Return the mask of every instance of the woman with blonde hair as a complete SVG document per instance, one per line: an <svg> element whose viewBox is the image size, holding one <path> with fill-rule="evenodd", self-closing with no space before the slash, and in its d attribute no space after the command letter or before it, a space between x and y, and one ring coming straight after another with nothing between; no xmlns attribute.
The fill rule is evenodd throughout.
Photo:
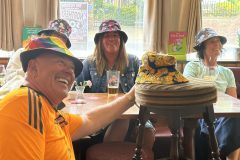
<svg viewBox="0 0 240 160"><path fill-rule="evenodd" d="M80 76L77 77L77 83L89 80L92 82L91 88L86 88L85 92L99 93L103 93L107 92L107 79L106 70L116 70L120 71L120 77L119 92L127 93L134 85L136 77L138 72L139 65L139 61L137 57L126 52L125 44L128 38L127 34L121 30L120 24L114 20L107 20L102 22L99 28L99 32L95 34L94 41L96 45L95 49L93 54L83 61L83 70ZM102 135L93 137L94 138L98 137L96 142L109 141L122 141L126 140L135 141L136 137L131 135L136 128L136 121L131 121L129 126L129 120L116 120L109 126L106 133L101 131ZM152 149L154 141L154 129L150 121L147 124L146 135L147 139L143 146L147 148Z"/></svg>

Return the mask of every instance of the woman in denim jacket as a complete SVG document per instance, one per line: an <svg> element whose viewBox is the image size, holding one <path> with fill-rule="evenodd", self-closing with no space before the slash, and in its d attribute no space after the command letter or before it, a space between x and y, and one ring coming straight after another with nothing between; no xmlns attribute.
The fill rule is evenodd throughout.
<svg viewBox="0 0 240 160"><path fill-rule="evenodd" d="M96 59L95 61L93 56L91 57L89 57L83 61L84 66L83 70L81 74L77 79L77 83L82 82L87 80L91 80L92 84L91 88L86 88L85 92L102 93L108 92L107 91L107 78L106 71L104 71L102 75L99 75L97 71L96 63ZM119 92L121 92L125 93L129 91L135 83L135 81L137 74L139 66L139 61L137 57L133 55L129 54L128 53L128 58L129 64L120 75L120 81ZM113 70L118 70L113 67Z"/></svg>
<svg viewBox="0 0 240 160"><path fill-rule="evenodd" d="M125 32L122 31L118 22L114 20L107 20L102 22L99 28L99 32L95 34L94 40L96 45L95 50L93 54L83 61L83 70L81 74L77 78L77 83L89 80L93 83L91 88L86 88L84 92L103 93L107 92L107 81L106 70L120 70L120 83L119 92L127 93L133 86L138 72L139 65L139 61L137 57L133 55L126 53L125 44L128 38ZM125 120L121 119L113 122L108 128L106 132L102 132L93 138L97 138L97 142L108 141L113 141L136 140L136 137L130 138L130 136L136 128L136 120L134 121ZM154 141L154 129L150 122L146 125L147 127L144 138L146 138L143 145L147 149L152 149Z"/></svg>

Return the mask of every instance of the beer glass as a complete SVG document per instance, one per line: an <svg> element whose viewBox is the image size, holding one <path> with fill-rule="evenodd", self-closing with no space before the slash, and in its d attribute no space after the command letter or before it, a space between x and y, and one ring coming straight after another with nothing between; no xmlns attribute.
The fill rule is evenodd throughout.
<svg viewBox="0 0 240 160"><path fill-rule="evenodd" d="M120 79L120 71L113 70L109 70L108 72L107 70L107 79L108 95L111 96L116 96L118 94L118 90Z"/></svg>
<svg viewBox="0 0 240 160"><path fill-rule="evenodd" d="M215 81L217 78L219 73L218 70L217 66L215 67L209 66L205 66L203 71L203 75L204 75L203 79L210 81Z"/></svg>

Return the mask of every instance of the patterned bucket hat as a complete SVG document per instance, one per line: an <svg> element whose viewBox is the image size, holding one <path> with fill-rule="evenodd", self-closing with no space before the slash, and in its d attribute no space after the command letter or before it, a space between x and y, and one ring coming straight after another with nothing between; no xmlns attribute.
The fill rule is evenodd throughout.
<svg viewBox="0 0 240 160"><path fill-rule="evenodd" d="M38 36L39 35L45 34L47 36L51 36L49 35L54 33L57 34L62 37L66 40L66 44L67 48L70 48L71 47L71 43L69 39L70 33L71 35L72 30L71 26L68 23L68 22L63 19L59 19L55 20L51 21L50 20L49 25L47 29L44 29L38 32Z"/></svg>
<svg viewBox="0 0 240 160"><path fill-rule="evenodd" d="M66 57L68 58L74 63L75 67L75 77L76 77L81 73L83 65L81 61L77 58L73 56L73 55L68 49L60 38L51 36L42 36L38 37L34 37L30 39L28 44L24 47L24 51L20 54L20 58L24 72L26 72L28 65L29 60L33 59L42 54L48 53L49 54L53 54Z"/></svg>
<svg viewBox="0 0 240 160"><path fill-rule="evenodd" d="M225 44L227 41L226 37L218 35L213 29L209 28L205 28L201 30L200 30L196 36L195 39L195 45L196 46L192 47L198 51L200 48L203 42L211 38L215 37L219 37L222 44Z"/></svg>
<svg viewBox="0 0 240 160"><path fill-rule="evenodd" d="M126 42L128 38L127 34L123 31L121 29L120 25L117 21L113 20L105 20L107 21L103 21L100 26L99 28L99 32L95 34L94 40L95 44L97 44L99 40L100 36L107 32L117 32L115 31L119 32L120 35L124 42L126 43Z"/></svg>
<svg viewBox="0 0 240 160"><path fill-rule="evenodd" d="M136 83L148 83L166 85L176 84L188 82L188 81L180 72L175 69L176 62L176 58L173 56L165 54L159 54L155 52L147 52L143 55L142 60L142 64L139 69L137 78L136 79Z"/></svg>

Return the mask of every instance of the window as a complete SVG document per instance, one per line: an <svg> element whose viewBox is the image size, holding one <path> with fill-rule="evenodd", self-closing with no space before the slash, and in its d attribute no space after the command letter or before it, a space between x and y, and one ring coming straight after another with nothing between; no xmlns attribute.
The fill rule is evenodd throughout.
<svg viewBox="0 0 240 160"><path fill-rule="evenodd" d="M203 16L202 23L202 27L207 27L212 28L220 34L226 37L228 41L225 45L225 47L240 47L240 41L239 43L240 35L240 20L239 22L240 16L240 1L238 0L202 0L202 18Z"/></svg>
<svg viewBox="0 0 240 160"><path fill-rule="evenodd" d="M72 27L72 32L70 36L70 40L73 46L69 49L74 53L74 55L80 58L84 58L93 53L95 47L94 40L95 33L98 33L98 28L103 20L109 19L113 19L118 21L121 25L121 29L128 35L128 40L126 44L126 48L128 53L134 54L141 57L143 50L143 14L144 0L84 0L60 0L60 18L67 20Z"/></svg>

